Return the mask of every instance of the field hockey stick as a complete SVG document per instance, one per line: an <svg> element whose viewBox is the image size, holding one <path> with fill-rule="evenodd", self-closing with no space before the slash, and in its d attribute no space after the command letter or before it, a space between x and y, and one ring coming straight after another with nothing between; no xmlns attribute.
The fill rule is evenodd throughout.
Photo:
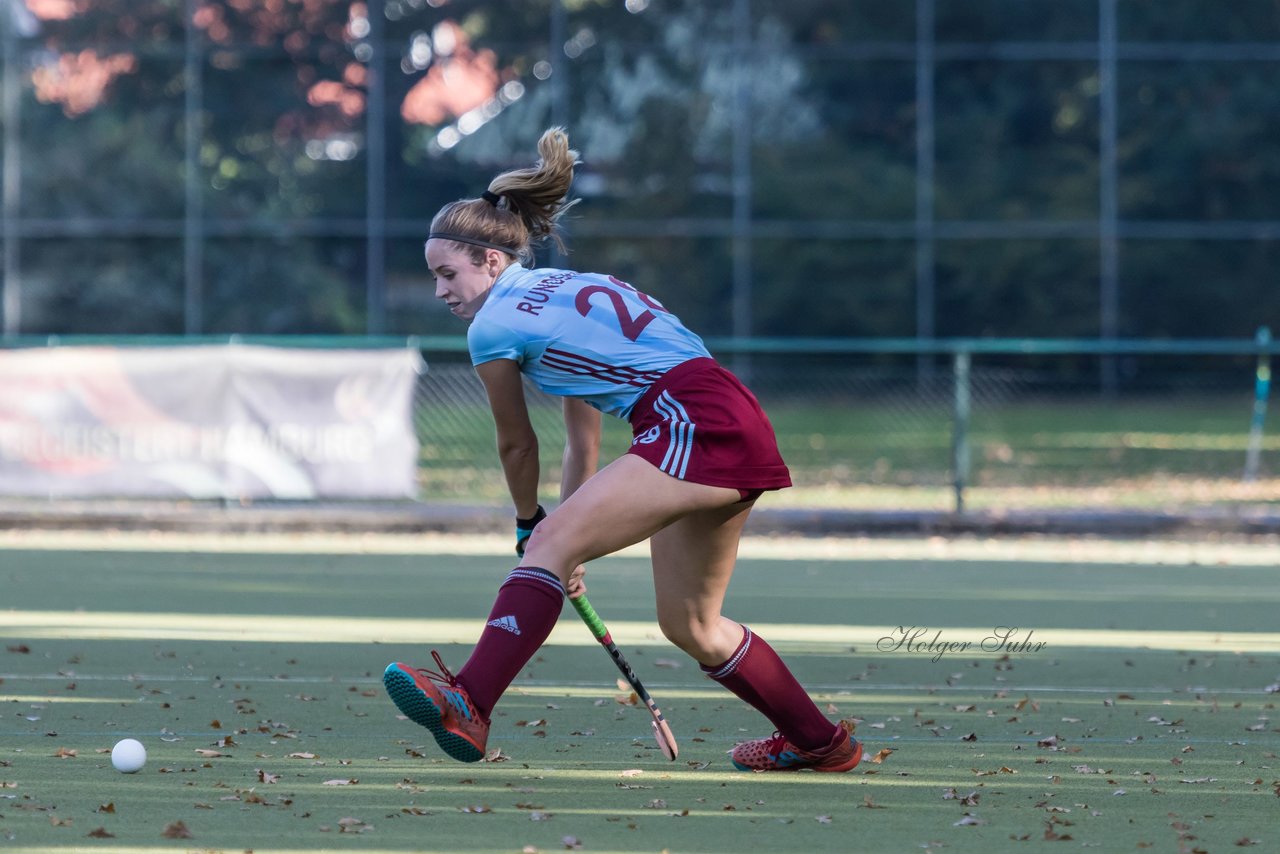
<svg viewBox="0 0 1280 854"><path fill-rule="evenodd" d="M584 594L583 595L569 599L578 613L596 638L609 654L627 682L647 707L653 719L651 723L658 746L669 760L676 760L678 753L678 746L671 730L664 717L621 652L613 641L607 628Z"/></svg>

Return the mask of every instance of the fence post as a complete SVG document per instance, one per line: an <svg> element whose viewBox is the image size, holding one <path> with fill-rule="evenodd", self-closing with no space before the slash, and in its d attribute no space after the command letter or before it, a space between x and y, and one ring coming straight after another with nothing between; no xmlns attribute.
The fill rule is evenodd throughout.
<svg viewBox="0 0 1280 854"><path fill-rule="evenodd" d="M1243 478L1244 482L1253 482L1257 477L1263 438L1263 431L1270 390L1270 360L1269 345L1271 341L1271 334L1269 328L1264 326L1258 329L1255 340L1259 348L1255 379L1255 396Z"/></svg>
<svg viewBox="0 0 1280 854"><path fill-rule="evenodd" d="M963 513L966 488L970 469L970 452L968 434L970 415L970 376L971 354L966 350L957 350L953 355L954 397L953 412L952 461L953 484L956 513Z"/></svg>

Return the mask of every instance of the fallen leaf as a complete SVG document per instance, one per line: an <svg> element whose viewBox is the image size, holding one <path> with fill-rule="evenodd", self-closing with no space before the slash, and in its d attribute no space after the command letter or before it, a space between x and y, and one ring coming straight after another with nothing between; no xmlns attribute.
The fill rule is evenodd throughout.
<svg viewBox="0 0 1280 854"><path fill-rule="evenodd" d="M832 817L829 815L819 815L815 817L815 818L818 823L823 824L832 824Z"/></svg>
<svg viewBox="0 0 1280 854"><path fill-rule="evenodd" d="M458 811L469 814L487 814L492 812L491 806L483 805L467 805L469 806L460 807Z"/></svg>
<svg viewBox="0 0 1280 854"><path fill-rule="evenodd" d="M91 838L115 838L115 835L106 830L105 827L100 827L90 832L86 835Z"/></svg>
<svg viewBox="0 0 1280 854"><path fill-rule="evenodd" d="M30 647L25 644L18 644L20 645L8 646L6 648L8 652L18 654L29 654L31 651Z"/></svg>
<svg viewBox="0 0 1280 854"><path fill-rule="evenodd" d="M69 818L60 818L55 814L50 814L50 823L52 827L69 826L73 825L73 819Z"/></svg>
<svg viewBox="0 0 1280 854"><path fill-rule="evenodd" d="M316 754L307 752L296 752L288 754L288 758L306 759L308 760L316 758Z"/></svg>
<svg viewBox="0 0 1280 854"><path fill-rule="evenodd" d="M875 764L880 764L894 752L894 749L884 748L879 751L875 756L871 758L871 762Z"/></svg>
<svg viewBox="0 0 1280 854"><path fill-rule="evenodd" d="M364 833L374 830L372 826L359 819L352 817L344 817L338 821L339 829L339 833Z"/></svg>
<svg viewBox="0 0 1280 854"><path fill-rule="evenodd" d="M94 812L113 814L116 812L114 801L100 805Z"/></svg>
<svg viewBox="0 0 1280 854"><path fill-rule="evenodd" d="M77 749L70 749L63 747L59 747L52 756L60 759L77 758Z"/></svg>
<svg viewBox="0 0 1280 854"><path fill-rule="evenodd" d="M195 753L204 758L226 758L227 754L222 753L216 750L206 749L195 749Z"/></svg>
<svg viewBox="0 0 1280 854"><path fill-rule="evenodd" d="M257 773L259 782L270 784L276 783L281 779L281 775L267 772L261 769L257 769Z"/></svg>
<svg viewBox="0 0 1280 854"><path fill-rule="evenodd" d="M322 785L329 786L341 786L354 785L358 784L358 779L348 779L340 778L324 781Z"/></svg>
<svg viewBox="0 0 1280 854"><path fill-rule="evenodd" d="M165 827L162 833L162 838L177 839L188 839L193 837L185 823L180 820L169 824Z"/></svg>
<svg viewBox="0 0 1280 854"><path fill-rule="evenodd" d="M961 819L953 823L953 826L959 827L962 826L973 826L984 825L986 821L966 812Z"/></svg>
<svg viewBox="0 0 1280 854"><path fill-rule="evenodd" d="M583 847L583 843L575 837L571 836L565 836L560 840L567 850L581 850Z"/></svg>
<svg viewBox="0 0 1280 854"><path fill-rule="evenodd" d="M870 809L881 809L885 808L883 805L877 804L873 802L870 796L864 796L864 802L863 807Z"/></svg>

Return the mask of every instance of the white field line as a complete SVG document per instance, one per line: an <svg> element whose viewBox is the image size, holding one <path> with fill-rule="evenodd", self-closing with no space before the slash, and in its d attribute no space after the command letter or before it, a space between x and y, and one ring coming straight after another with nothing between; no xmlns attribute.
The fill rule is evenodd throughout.
<svg viewBox="0 0 1280 854"><path fill-rule="evenodd" d="M294 643L378 643L402 646L413 644L474 644L481 627L476 619L392 619L365 617L176 613L0 610L0 637L30 639L154 639ZM910 637L897 627L859 625L755 623L751 627L772 642L791 649L836 652L857 648L859 655L877 657L885 655L946 660L962 655L1001 654L1049 654L1062 649L1097 649L1203 651L1263 653L1280 652L1280 632L1235 632L1040 628L1006 631L1002 641L990 627L932 626ZM635 646L670 647L652 622L620 621L608 623L615 642ZM547 643L560 646L592 646L596 642L574 619L563 619L553 631Z"/></svg>
<svg viewBox="0 0 1280 854"><path fill-rule="evenodd" d="M1044 536L1031 538L948 538L938 537L893 539L858 537L745 537L739 555L749 559L1011 561L1061 563L1103 563L1153 565L1200 565L1208 571L1217 566L1280 568L1280 542L1215 542L1160 540L1118 540ZM332 534L317 532L300 533L234 534L126 531L38 531L0 530L0 567L6 550L209 553L245 554L250 553L376 555L488 555L511 563L514 557L510 538L498 535L448 534ZM648 546L640 543L616 554L627 557L648 557Z"/></svg>
<svg viewBox="0 0 1280 854"><path fill-rule="evenodd" d="M900 702L917 702L920 694L982 695L989 698L993 691L1007 691L1007 695L997 699L1016 701L1024 697L1058 694L1082 694L1112 696L1123 693L1136 696L1135 702L1143 702L1141 695L1181 696L1198 703L1197 694L1209 698L1226 695L1266 696L1265 688L1258 687L1135 685L1131 683L1114 686L1088 685L1023 685L1009 686L950 683L940 681L913 683L804 683L810 695L844 701L848 698L873 694L894 694ZM202 675L130 673L126 674L41 673L35 674L0 672L0 678L10 682L103 683L188 684L308 686L325 685L336 687L381 684L381 677L300 676L221 675L216 678ZM610 680L578 681L523 678L509 689L513 695L558 697L573 696L598 697L602 692L616 693ZM688 684L644 678L645 687L662 693L662 699L725 699L724 690L715 686L705 689L690 688ZM102 697L76 697L9 693L4 695L7 701L22 703L101 703ZM896 698L878 698L879 703Z"/></svg>

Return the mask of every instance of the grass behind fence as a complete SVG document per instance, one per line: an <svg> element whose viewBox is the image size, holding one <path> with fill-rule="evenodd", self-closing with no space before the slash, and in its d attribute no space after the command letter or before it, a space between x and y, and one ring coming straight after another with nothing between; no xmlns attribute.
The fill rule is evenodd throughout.
<svg viewBox="0 0 1280 854"><path fill-rule="evenodd" d="M1128 507L1164 508L1280 501L1280 483L1271 477L1280 454L1280 431L1264 437L1260 483L1242 484L1252 400L1238 393L1178 395L1177 397L1131 397L1109 400L1093 395L986 402L975 408L968 430L971 461L969 507L1018 510L1029 506ZM833 506L890 509L901 507L949 509L952 505L954 423L948 402L935 396L921 401L906 397L863 401L848 397L803 401L792 395L761 395L797 485L766 500L780 506ZM444 412L422 411L419 426L422 449L420 480L424 499L501 502L507 497L494 446L492 419L486 406L456 404ZM564 435L558 403L534 398L533 419L540 435L545 495L555 495ZM625 451L630 438L627 425L606 415L602 463Z"/></svg>

